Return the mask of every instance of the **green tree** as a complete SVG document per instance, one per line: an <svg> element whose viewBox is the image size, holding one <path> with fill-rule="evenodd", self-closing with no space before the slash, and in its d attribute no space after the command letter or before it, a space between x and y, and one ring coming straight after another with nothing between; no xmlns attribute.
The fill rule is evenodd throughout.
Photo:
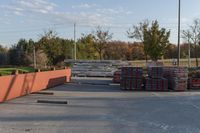
<svg viewBox="0 0 200 133"><path fill-rule="evenodd" d="M4 65L8 64L8 52L7 48L6 48L1 45L0 46L0 65Z"/></svg>
<svg viewBox="0 0 200 133"><path fill-rule="evenodd" d="M165 50L169 45L169 43L170 31L166 31L166 29L165 28L161 28L160 30L159 26L158 21L153 21L152 24L152 26L148 28L145 28L144 33L144 47L147 47L148 48L147 52L150 57L153 61L157 61L158 59L164 55L165 51Z"/></svg>
<svg viewBox="0 0 200 133"><path fill-rule="evenodd" d="M77 43L78 49L78 53L77 51L78 55L79 60L80 59L84 59L93 60L98 58L98 54L95 50L94 45L94 38L92 34L85 35L83 34L81 38L80 38Z"/></svg>
<svg viewBox="0 0 200 133"><path fill-rule="evenodd" d="M9 51L10 64L12 65L27 66L31 65L33 61L32 62L33 46L34 42L31 40L27 41L26 39L20 39L17 44L12 46Z"/></svg>
<svg viewBox="0 0 200 133"><path fill-rule="evenodd" d="M65 59L72 58L72 51L71 53L73 46L73 41L71 40L67 40L57 37L57 35L54 31L50 30L47 32L45 32L45 33L38 42L38 47L40 47L44 52L47 55L48 59L48 65L54 65L54 66L61 62L63 62Z"/></svg>

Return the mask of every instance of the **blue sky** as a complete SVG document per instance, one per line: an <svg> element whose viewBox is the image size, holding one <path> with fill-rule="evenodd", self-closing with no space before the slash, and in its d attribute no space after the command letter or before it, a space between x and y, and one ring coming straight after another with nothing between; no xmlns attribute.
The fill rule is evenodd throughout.
<svg viewBox="0 0 200 133"><path fill-rule="evenodd" d="M0 44L4 45L9 46L17 42L21 38L27 39L31 38L37 41L44 32L44 31L48 29L52 29L56 31L60 37L68 38L69 39L73 38L73 23L76 22L77 24L77 36L80 37L82 33L86 34L91 32L95 27L100 26L110 30L110 32L114 33L113 40L134 41L127 38L126 32L129 28L146 19L153 20L158 20L161 26L171 30L171 36L170 41L176 44L177 36L177 12L178 0L0 0ZM182 13L181 17L182 29L186 29L192 22L194 18L200 18L200 0L182 0Z"/></svg>

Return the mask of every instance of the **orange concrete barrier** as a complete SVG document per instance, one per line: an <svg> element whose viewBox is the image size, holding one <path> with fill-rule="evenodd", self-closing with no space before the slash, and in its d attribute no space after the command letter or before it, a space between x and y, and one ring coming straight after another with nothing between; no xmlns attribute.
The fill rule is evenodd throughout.
<svg viewBox="0 0 200 133"><path fill-rule="evenodd" d="M19 74L15 75L5 76L0 77L0 103L19 97L35 92L36 92L52 87L63 84L70 81L71 77L71 70L69 69L62 69L64 70L59 70L43 72L30 73L26 74Z"/></svg>

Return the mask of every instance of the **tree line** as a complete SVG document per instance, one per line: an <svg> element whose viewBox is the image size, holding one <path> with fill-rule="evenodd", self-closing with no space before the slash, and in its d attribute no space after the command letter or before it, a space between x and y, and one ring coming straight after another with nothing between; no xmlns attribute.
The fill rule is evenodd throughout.
<svg viewBox="0 0 200 133"><path fill-rule="evenodd" d="M169 30L160 27L158 21L144 21L136 25L135 25L127 31L127 37L132 38L133 42L116 41L112 40L113 34L106 30L101 27L97 27L96 29L89 34L82 34L81 38L76 41L77 47L77 59L86 60L103 60L101 59L110 60L157 60L162 58L167 59L177 58L177 46L169 42L170 32ZM21 39L14 45L9 48L4 47L0 44L0 65L30 66L32 66L34 61L33 57L35 53L36 60L38 67L51 66L62 66L65 59L74 59L74 40L66 39L59 37L54 31L50 30L41 35L39 40L35 42L31 39L27 40L25 39ZM182 37L185 43L181 44L181 58L188 58L188 44L190 44L191 50L191 58L196 58L197 65L198 67L198 58L200 55L200 44L199 46L200 38L200 20L194 20L194 24L190 26L187 30L182 31Z"/></svg>

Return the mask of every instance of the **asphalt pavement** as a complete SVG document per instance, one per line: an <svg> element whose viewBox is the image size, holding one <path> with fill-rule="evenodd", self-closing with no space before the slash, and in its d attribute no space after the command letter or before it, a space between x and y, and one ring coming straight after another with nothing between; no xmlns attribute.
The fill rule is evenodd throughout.
<svg viewBox="0 0 200 133"><path fill-rule="evenodd" d="M133 92L120 90L119 85L111 84L111 79L99 78L101 79L89 78L75 78L72 83L70 83L43 91L54 95L42 94L33 94L4 103L0 105L0 133L200 133L200 92L196 91L190 92ZM38 103L39 100L55 101L52 103ZM54 102L60 102L67 101L68 104L60 104Z"/></svg>

